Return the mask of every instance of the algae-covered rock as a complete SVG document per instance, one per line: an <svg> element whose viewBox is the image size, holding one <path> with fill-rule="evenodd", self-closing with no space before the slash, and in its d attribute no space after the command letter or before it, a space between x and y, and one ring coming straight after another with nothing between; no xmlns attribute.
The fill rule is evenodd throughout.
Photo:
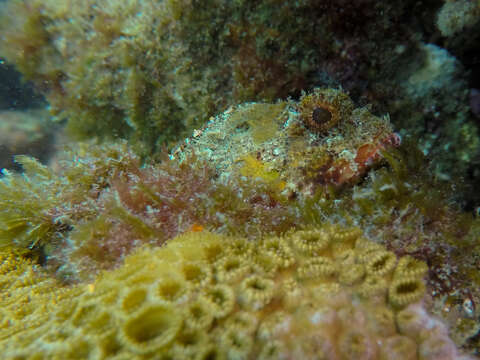
<svg viewBox="0 0 480 360"><path fill-rule="evenodd" d="M425 155L432 159L435 175L440 178L454 182L460 182L459 178L463 177L468 181L476 179L480 150L479 132L477 122L470 110L468 79L465 75L462 64L448 51L433 44L422 44L419 50L419 62L407 70L401 71L403 79L397 83L402 89L397 98L392 100L390 108L391 116L397 120L396 125L401 131L402 135L410 135L418 139L418 145Z"/></svg>
<svg viewBox="0 0 480 360"><path fill-rule="evenodd" d="M318 86L343 87L361 104L371 103L375 113L390 113L397 129L417 135L423 151L435 158L437 176L456 181L461 176L473 187L480 177L477 169L480 147L477 140L478 126L469 110L468 97L469 68L476 65L469 60L477 42L475 17L478 7L474 1L384 2L372 1L315 1L287 2L275 0L248 1L205 0L199 1L142 1L90 0L77 3L67 1L11 0L2 7L4 15L1 22L0 54L19 69L47 99L57 119L68 119L69 134L82 140L94 136L128 138L137 153L155 158L165 144L170 145L203 125L208 118L244 101L273 101L291 96L298 99L302 90L309 91ZM442 73L442 86L425 92L428 82L438 83L439 78L425 80L419 88L408 80L423 78L431 64L445 60L443 47L451 53L446 62L451 64L456 56L467 68L455 64L455 70ZM445 27L452 28L452 35L442 40ZM480 200L474 196L470 200L471 206Z"/></svg>
<svg viewBox="0 0 480 360"><path fill-rule="evenodd" d="M452 1L445 1L445 2L437 14L437 26L443 36L450 37L459 32L474 25L480 21L480 5L477 1L456 0Z"/></svg>
<svg viewBox="0 0 480 360"><path fill-rule="evenodd" d="M266 0L253 4L248 1L140 1L88 0L80 3L36 0L21 1L13 0L3 7L0 52L45 94L53 112L60 118L68 118L71 134L83 138L94 135L129 137L147 154L158 151L162 144L182 137L211 116L241 102L257 100L271 101L299 93L316 85L339 84L360 93L364 77L372 81L389 75L381 70L404 54L393 51L397 45L405 46L406 35L414 30L399 20L410 10L409 2L387 4L370 1L337 4L328 1L320 5L315 1L289 2ZM412 36L409 45L415 46L416 39Z"/></svg>
<svg viewBox="0 0 480 360"><path fill-rule="evenodd" d="M49 118L48 112L44 110L34 110L20 111L6 110L0 112L0 168L15 168L14 159L14 155L27 155L32 156L45 162L51 157L54 152L54 148L56 136L60 129L58 125L53 123Z"/></svg>

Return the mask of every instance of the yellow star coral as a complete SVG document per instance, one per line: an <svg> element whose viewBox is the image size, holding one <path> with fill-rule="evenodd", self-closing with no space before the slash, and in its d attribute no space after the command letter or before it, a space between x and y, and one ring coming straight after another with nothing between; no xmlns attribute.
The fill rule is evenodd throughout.
<svg viewBox="0 0 480 360"><path fill-rule="evenodd" d="M5 248L0 251L0 342L7 341L18 333L26 339L35 334L38 328L42 327L43 323L47 321L49 312L53 311L56 301L66 305L69 296L73 296L78 289L73 289L66 292L57 281L42 273L39 267L30 260L24 258L18 250L10 248Z"/></svg>
<svg viewBox="0 0 480 360"><path fill-rule="evenodd" d="M408 358L428 345L440 342L450 350L454 348L446 337L435 338L442 331L424 329L418 319L419 300L423 295L422 266L408 259L397 266L397 259L380 246L372 246L358 230L329 225L320 228L294 232L283 237L268 237L255 241L200 232L185 233L160 248L144 248L126 258L124 265L116 270L103 273L94 283L57 291L47 296L44 291L29 291L29 305L22 309L33 309L32 313L15 317L15 305L9 299L21 299L26 289L3 281L0 303L2 314L8 313L9 319L2 321L0 341L4 359L274 359L347 358L353 354L359 359ZM31 263L18 261L19 267L9 265L13 255L2 256L2 278L17 283L18 272L34 271ZM33 289L51 289L34 277L26 283ZM412 339L406 329L411 328L429 333ZM422 353L439 355L439 351L427 349ZM364 291L367 286L374 287L383 284L374 291Z"/></svg>

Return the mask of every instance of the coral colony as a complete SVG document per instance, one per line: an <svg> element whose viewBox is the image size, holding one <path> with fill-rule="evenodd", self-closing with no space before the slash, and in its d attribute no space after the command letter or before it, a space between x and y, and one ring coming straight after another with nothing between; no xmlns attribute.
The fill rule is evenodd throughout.
<svg viewBox="0 0 480 360"><path fill-rule="evenodd" d="M7 315L9 326L0 330L2 349L13 358L113 358L206 359L243 358L266 359L355 358L416 359L418 354L422 359L459 358L454 344L448 337L445 326L427 314L420 303L426 289L422 279L428 269L425 264L407 256L398 260L394 253L362 237L360 229L335 226L325 226L314 229L293 232L281 237L266 237L260 241L253 242L241 237L230 238L205 232L189 232L170 241L166 246L155 249L145 249L127 257L123 266L112 272L105 273L92 283L67 289L56 288L54 280L36 274L34 265L15 254L3 255L3 273L9 276L5 285L11 296L2 301L2 308ZM36 294L28 302L24 289L28 284Z"/></svg>
<svg viewBox="0 0 480 360"><path fill-rule="evenodd" d="M480 177L475 171L480 149L472 92L456 59L445 50L415 35L417 24L429 24L447 42L479 25L480 5L472 1L440 1L431 9L412 0L393 5L370 1L222 1L125 1L103 0L69 1L11 0L4 3L0 14L0 51L45 97L54 120L66 120L65 135L43 114L35 129L47 128L65 139L48 161L17 153L14 161L23 170L3 169L0 181L0 346L3 360L87 359L238 360L269 359L474 360L480 346L480 220L459 205L480 197L469 191ZM21 127L10 125L17 137L21 138ZM437 113L434 131L430 129L433 113ZM19 146L8 142L10 155Z"/></svg>

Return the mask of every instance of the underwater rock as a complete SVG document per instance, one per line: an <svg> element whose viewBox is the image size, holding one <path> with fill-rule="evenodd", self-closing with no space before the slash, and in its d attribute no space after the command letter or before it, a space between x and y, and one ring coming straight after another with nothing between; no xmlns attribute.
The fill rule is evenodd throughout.
<svg viewBox="0 0 480 360"><path fill-rule="evenodd" d="M0 111L0 168L19 169L14 162L14 155L28 155L36 158L43 162L47 161L54 151L55 133L59 131L59 126L52 123L49 119L48 111L38 110L18 111Z"/></svg>
<svg viewBox="0 0 480 360"><path fill-rule="evenodd" d="M451 1L447 0L437 14L437 27L443 36L450 37L461 31L474 25L480 21L480 5L478 1L458 0L453 0Z"/></svg>
<svg viewBox="0 0 480 360"><path fill-rule="evenodd" d="M92 137L128 139L135 151L145 157L157 158L165 145L170 147L203 125L209 117L246 101L270 102L291 97L298 99L302 90L309 91L318 86L341 87L349 91L358 104L372 103L377 112L391 114L395 128L418 137L424 151L435 158L438 176L455 181L463 177L472 187L480 180L478 125L469 115L468 97L463 90L475 61L467 64L478 43L478 22L472 26L478 6L474 1L423 1L407 0L398 2L358 1L321 1L309 0L298 2L229 0L173 1L107 1L89 0L78 3L40 0L11 0L2 5L0 25L0 55L17 68L46 98L55 117L68 120L67 129L72 138L85 140ZM425 63L425 49L422 40L446 49L466 67L457 67L456 77L445 77L444 87L439 91L431 91L420 99L401 84ZM458 195L478 204L480 196L472 199L467 188ZM444 28L454 31L453 35L442 39Z"/></svg>
<svg viewBox="0 0 480 360"><path fill-rule="evenodd" d="M368 92L367 84L385 81L389 75L384 70L397 65L405 54L394 50L398 47L415 48L421 23L433 20L428 11L418 11L416 0L386 3L369 0L356 2L340 1L324 1L280 2L275 0L249 1L212 0L190 1L108 1L88 0L79 3L37 0L10 0L2 8L0 53L44 94L53 113L60 118L67 118L71 135L83 139L95 136L127 138L146 154L158 153L164 144L178 140L203 124L207 119L230 106L249 101L269 101L298 95L302 89L311 89L316 86L342 86L358 94Z"/></svg>
<svg viewBox="0 0 480 360"><path fill-rule="evenodd" d="M470 104L471 112L478 118L480 118L480 90L476 89L471 89L470 91L470 95L469 100L470 98Z"/></svg>
<svg viewBox="0 0 480 360"><path fill-rule="evenodd" d="M470 111L468 78L461 62L446 49L434 44L420 44L416 53L417 61L411 63L400 71L395 81L399 89L395 97L389 100L388 110L392 117L395 125L403 136L413 136L423 153L429 157L434 167L434 175L444 180L459 183L474 184L478 176L477 171L480 149L479 131L477 121ZM470 201L476 202L480 201L480 197L475 194L467 196ZM465 191L472 193L468 188L459 192Z"/></svg>

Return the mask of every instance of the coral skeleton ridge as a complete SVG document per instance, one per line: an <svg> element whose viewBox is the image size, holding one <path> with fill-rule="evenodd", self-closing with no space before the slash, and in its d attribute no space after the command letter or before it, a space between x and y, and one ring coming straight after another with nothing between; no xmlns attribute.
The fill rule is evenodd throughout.
<svg viewBox="0 0 480 360"><path fill-rule="evenodd" d="M364 238L359 229L327 224L320 227L293 232L281 237L267 237L253 241L242 238L232 238L203 231L186 233L170 241L163 247L141 249L126 258L124 265L113 271L102 273L94 282L51 291L51 281L45 281L32 264L9 252L2 253L1 311L0 344L3 359L288 359L348 359L453 359L459 356L443 325L428 315L423 308L425 265L406 257L398 261L394 254Z"/></svg>

